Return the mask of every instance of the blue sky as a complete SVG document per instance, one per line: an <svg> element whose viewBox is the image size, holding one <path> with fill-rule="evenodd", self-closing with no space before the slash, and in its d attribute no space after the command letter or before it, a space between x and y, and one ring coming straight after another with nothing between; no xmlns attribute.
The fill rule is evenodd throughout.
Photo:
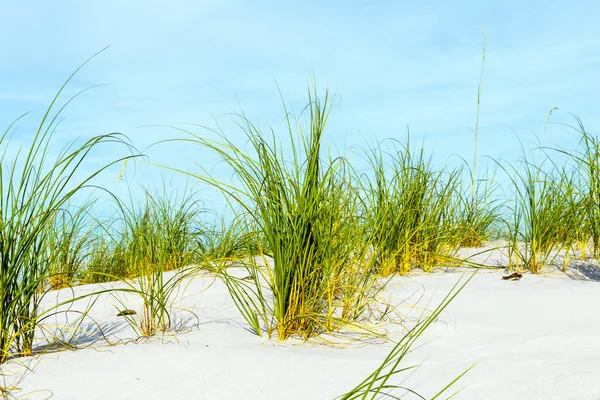
<svg viewBox="0 0 600 400"><path fill-rule="evenodd" d="M404 137L408 125L413 142L423 142L442 165L453 153L469 158L472 153L484 24L487 30L487 53L484 65L479 154L511 160L519 156L518 137L527 143L540 134L545 114L553 107L560 107L553 115L544 140L572 148L576 143L575 133L555 123L573 123L571 112L581 117L589 131L597 132L600 125L600 34L600 7L596 1L300 1L125 1L5 1L0 1L0 125L5 127L23 112L33 111L15 130L13 145L24 144L58 87L80 63L105 46L111 45L80 72L69 87L65 97L92 85L104 85L87 92L68 108L53 143L58 148L71 140L114 131L126 133L138 149L179 134L164 128L142 128L146 125L195 123L214 127L213 115L233 141L243 144L243 136L230 122L228 113L241 107L254 122L273 125L283 136L282 111L275 79L289 105L299 112L305 103L309 73L313 70L320 88L328 86L339 94L327 129L328 143L339 148L352 148L375 138ZM198 171L197 161L210 170L217 161L207 150L174 143L152 148L146 152L152 162ZM174 173L141 164L126 171L134 192L139 184L149 185L163 175L169 180ZM118 154L112 147L96 154L87 167L91 168ZM123 192L123 182L116 186L117 167L102 178L102 185Z"/></svg>

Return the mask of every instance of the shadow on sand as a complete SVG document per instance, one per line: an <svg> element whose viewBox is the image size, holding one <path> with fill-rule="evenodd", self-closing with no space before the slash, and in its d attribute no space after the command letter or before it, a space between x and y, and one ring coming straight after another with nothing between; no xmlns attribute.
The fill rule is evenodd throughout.
<svg viewBox="0 0 600 400"><path fill-rule="evenodd" d="M600 282L600 267L595 260L578 260L571 263L567 271L567 275L572 279L589 281Z"/></svg>

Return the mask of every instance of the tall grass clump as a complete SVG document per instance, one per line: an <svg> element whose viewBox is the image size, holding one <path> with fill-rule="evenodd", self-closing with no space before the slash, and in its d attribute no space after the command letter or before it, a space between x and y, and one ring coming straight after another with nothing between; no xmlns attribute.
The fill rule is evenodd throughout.
<svg viewBox="0 0 600 400"><path fill-rule="evenodd" d="M174 192L170 194L165 191L163 196L152 195L146 190L146 202L137 205L132 201L129 206L115 197L115 203L119 216L106 234L113 243L106 245L102 240L96 254L109 259L109 265L114 271L89 270L88 274L98 280L118 280L124 278L134 278L133 281L125 281L127 289L117 289L116 292L132 293L142 300L142 307L137 317L127 317L141 336L151 336L159 332L164 332L172 328L171 306L177 293L181 293L180 283L192 274L193 270L190 266L194 260L194 252L193 245L197 235L197 221L200 210L193 198L192 194L186 193L179 199ZM178 270L169 277L165 277L164 271ZM110 272L119 272L120 277ZM97 267L94 263L91 268Z"/></svg>
<svg viewBox="0 0 600 400"><path fill-rule="evenodd" d="M194 249L196 254L196 258L199 263L209 263L216 260L229 261L233 262L247 256L256 255L260 253L260 249L267 249L265 242L249 223L247 217L242 215L237 215L232 222L221 216L215 221L201 223L199 234L197 236Z"/></svg>
<svg viewBox="0 0 600 400"><path fill-rule="evenodd" d="M93 137L82 144L67 146L54 158L50 147L61 113L73 98L68 101L55 112L59 98L65 87L82 65L62 86L50 104L38 126L28 148L23 148L10 159L8 150L12 130L21 118L9 126L0 137L0 144L6 147L0 158L0 365L12 355L31 355L35 329L43 315L39 310L39 305L44 293L44 282L49 278L51 265L55 260L48 256L49 239L52 235L53 227L57 217L75 195L88 185L95 176L115 162L109 163L81 178L81 167L92 151L102 144L111 143L124 143L122 136L115 133Z"/></svg>
<svg viewBox="0 0 600 400"><path fill-rule="evenodd" d="M90 248L90 256L86 271L87 282L99 282L116 279L131 278L146 273L145 266L158 265L165 271L176 269L194 263L197 259L195 245L201 232L199 221L201 210L192 193L185 192L180 198L175 190L169 194L165 188L160 196L145 189L145 201L137 204L132 198L129 205L117 197L113 197L114 211L108 220L95 222L100 228L94 230L95 236Z"/></svg>
<svg viewBox="0 0 600 400"><path fill-rule="evenodd" d="M87 261L85 265L85 269L82 274L82 283L99 283L130 278L134 273L130 265L123 261L122 253L124 248L121 243L116 241L116 236L110 231L110 227L116 222L110 221L103 221L101 226L94 230L90 241Z"/></svg>
<svg viewBox="0 0 600 400"><path fill-rule="evenodd" d="M265 269L251 268L254 283L243 284L225 272L234 300L256 333L261 334L259 320L264 321L268 335L276 329L279 340L284 340L295 334L306 339L323 331L332 329L362 316L374 279L370 276L365 255L366 248L358 221L358 201L351 188L347 162L342 158L322 157L321 143L331 106L331 99L327 90L323 99L318 98L315 85L309 91L308 124L306 128L286 110L286 126L290 141L290 150L286 155L273 130L267 136L243 115L238 115L238 125L246 135L254 155L245 152L229 140L223 132L215 132L221 137L220 141L211 140L189 132L189 140L213 151L233 169L235 178L240 183L230 184L218 181L205 174L195 176L219 189L235 204L239 214L245 214L267 244L263 254L272 258L272 265ZM272 303L259 283L266 280L268 292L272 292Z"/></svg>
<svg viewBox="0 0 600 400"><path fill-rule="evenodd" d="M514 197L508 213L510 217L506 222L509 233L509 267L518 269L523 268L534 273L540 273L544 267L553 263L560 251L569 250L577 239L582 228L579 216L580 202L577 195L575 172L569 165L560 167L546 156L542 161L540 154L536 163L530 161L524 149L519 165L506 169L514 188Z"/></svg>
<svg viewBox="0 0 600 400"><path fill-rule="evenodd" d="M451 235L453 222L452 197L459 187L459 170L435 171L431 164L431 158L426 157L422 148L418 153L411 149L408 139L405 144L391 143L381 143L368 151L367 158L374 173L366 188L368 220L367 224L370 228L370 242L373 246L378 272L384 276L395 272L408 273L414 266L429 270L445 258L453 244ZM383 145L394 150L386 153L382 149Z"/></svg>
<svg viewBox="0 0 600 400"><path fill-rule="evenodd" d="M452 199L452 205L448 207L453 213L454 223L452 224L454 228L454 232L453 236L456 240L457 246L464 247L479 247L483 245L485 241L499 234L500 229L499 224L501 220L500 216L502 203L499 197L495 193L498 187L494 182L494 173L487 172L484 178L480 178L472 182L468 189L463 185L457 188ZM468 173L472 177L474 173L471 169ZM463 170L461 177L465 175Z"/></svg>
<svg viewBox="0 0 600 400"><path fill-rule="evenodd" d="M191 264L194 260L194 250L193 246L194 240L199 234L198 221L202 212L192 193L185 192L179 200L175 193L167 194L166 189L163 196L149 196L145 214L150 216L150 221L158 230L154 235L154 243L167 270L173 270ZM158 238L159 243L155 244Z"/></svg>
<svg viewBox="0 0 600 400"><path fill-rule="evenodd" d="M49 230L47 246L49 265L49 272L48 283L52 289L59 289L71 286L78 282L89 259L89 252L93 239L94 225L87 216L92 203L79 207L67 207L58 211Z"/></svg>
<svg viewBox="0 0 600 400"><path fill-rule="evenodd" d="M580 143L581 149L576 152L569 153L562 151L573 159L579 168L581 181L581 207L584 224L584 231L580 236L579 241L584 244L583 248L585 249L585 243L591 238L593 249L593 256L598 257L600 250L600 143L597 137L588 132L580 119L575 117L577 124L575 128L580 133Z"/></svg>

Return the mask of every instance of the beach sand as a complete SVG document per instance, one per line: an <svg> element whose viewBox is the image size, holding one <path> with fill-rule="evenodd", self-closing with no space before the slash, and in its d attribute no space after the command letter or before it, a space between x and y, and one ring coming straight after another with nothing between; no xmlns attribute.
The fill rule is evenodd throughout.
<svg viewBox="0 0 600 400"><path fill-rule="evenodd" d="M293 339L283 343L253 334L233 304L223 283L207 275L193 278L183 297L174 304L182 309L173 312L178 332L145 340L131 341L136 335L122 317L115 316L122 306L108 295L103 295L91 308L90 317L77 335L84 349L58 352L15 360L2 367L7 380L15 379L26 366L33 369L17 382L22 390L14 394L28 399L52 398L61 400L180 399L290 399L332 399L350 390L378 366L394 344L380 341L355 341L344 337L332 338L335 344L301 342ZM427 331L403 365L422 364L416 369L399 375L393 380L429 398L471 365L478 363L454 388L463 388L456 398L469 400L514 399L600 399L600 282L570 277L558 270L535 276L525 272L521 281L503 281L503 269L481 270ZM416 272L406 277L397 276L391 279L384 294L397 308L404 324L411 327L420 315L419 307L434 308L462 276L461 270L440 270L433 273ZM69 289L49 294L45 300L48 304L73 295ZM403 331L401 325L382 325L392 338L399 339ZM98 284L73 288L76 294L98 290ZM122 298L128 308L139 309L139 302L132 298ZM113 345L99 339L97 322ZM58 316L55 322L46 322L50 330L65 316ZM85 302L79 302L73 309L82 308Z"/></svg>

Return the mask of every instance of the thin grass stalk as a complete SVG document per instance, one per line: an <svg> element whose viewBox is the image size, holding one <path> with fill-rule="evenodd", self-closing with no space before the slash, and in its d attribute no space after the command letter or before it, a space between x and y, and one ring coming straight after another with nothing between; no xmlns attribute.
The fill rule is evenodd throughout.
<svg viewBox="0 0 600 400"><path fill-rule="evenodd" d="M406 355L407 355L426 330L448 306L472 278L474 273L466 279L458 281L442 301L438 307L428 316L422 320L395 345L379 367L360 383L347 393L337 398L337 400L373 400L381 398L386 398L399 399L401 395L393 393L395 391L408 392L422 399L426 398L412 389L396 384L390 383L390 380L403 372L410 371L418 366L403 366L402 364ZM446 392L463 376L474 366L471 366L438 392L430 399L436 399Z"/></svg>
<svg viewBox="0 0 600 400"><path fill-rule="evenodd" d="M480 78L478 87L477 102L477 111L474 135L473 165L473 168L471 176L471 207L474 208L476 199L475 192L475 183L477 179L477 150L479 131L479 123L481 103L482 90L483 78L483 73L486 54L486 28L484 25L484 31L482 47L482 56L481 63Z"/></svg>

